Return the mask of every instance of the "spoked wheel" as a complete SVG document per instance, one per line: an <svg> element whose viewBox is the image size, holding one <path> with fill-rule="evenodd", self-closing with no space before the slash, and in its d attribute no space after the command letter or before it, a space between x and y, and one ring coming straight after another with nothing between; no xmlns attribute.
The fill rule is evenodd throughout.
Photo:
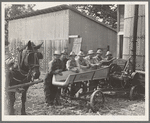
<svg viewBox="0 0 150 123"><path fill-rule="evenodd" d="M137 84L136 86L133 86L130 91L130 95L129 96L130 100L134 100L139 98L140 95L139 92Z"/></svg>
<svg viewBox="0 0 150 123"><path fill-rule="evenodd" d="M103 93L99 90L97 90L93 92L90 99L90 105L93 112L97 112L100 108L100 106L101 108L104 103L104 97Z"/></svg>

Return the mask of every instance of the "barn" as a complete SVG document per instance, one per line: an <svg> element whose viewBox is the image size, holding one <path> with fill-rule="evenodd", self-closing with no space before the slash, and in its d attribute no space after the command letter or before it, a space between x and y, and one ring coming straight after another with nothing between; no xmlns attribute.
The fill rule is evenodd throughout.
<svg viewBox="0 0 150 123"><path fill-rule="evenodd" d="M61 51L65 49L66 49L68 53L73 50L77 53L79 50L83 50L86 54L88 50L93 49L95 52L97 48L102 48L104 51L104 55L108 49L112 52L113 56L116 56L117 52L116 50L117 48L117 31L101 23L93 18L83 14L74 8L70 6L66 5L59 5L61 6L57 6L45 9L14 17L6 19L9 21L8 31L9 29L8 38L8 39L10 43L9 47L9 51L15 53L13 54L17 54L17 50L16 52L17 47L20 47L26 43L30 40L38 44L42 42L44 43L42 48L40 49L43 54L44 54L44 58L41 62L41 66L43 70L47 70L47 66L48 62L52 59L52 55L55 50L59 50Z"/></svg>
<svg viewBox="0 0 150 123"><path fill-rule="evenodd" d="M117 56L120 58L128 59L131 56L135 57L135 62L132 64L135 64L135 68L136 70L145 71L145 5L132 5L129 4L125 5L119 5L118 8L118 27L117 34L118 38L117 45ZM136 17L135 19L135 15L136 13ZM135 55L133 53L134 51ZM135 29L136 26L136 31ZM136 36L135 34L136 32Z"/></svg>

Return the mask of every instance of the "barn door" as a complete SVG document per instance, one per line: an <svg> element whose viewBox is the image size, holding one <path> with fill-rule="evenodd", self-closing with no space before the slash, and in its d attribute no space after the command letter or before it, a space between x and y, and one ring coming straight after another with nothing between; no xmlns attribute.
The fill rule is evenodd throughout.
<svg viewBox="0 0 150 123"><path fill-rule="evenodd" d="M78 54L81 49L82 38L74 38L73 44L72 51L76 53L74 54Z"/></svg>

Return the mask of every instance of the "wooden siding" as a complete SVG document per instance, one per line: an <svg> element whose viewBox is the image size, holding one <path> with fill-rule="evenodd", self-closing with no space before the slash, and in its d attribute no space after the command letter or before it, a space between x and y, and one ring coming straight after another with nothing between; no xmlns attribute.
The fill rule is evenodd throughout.
<svg viewBox="0 0 150 123"><path fill-rule="evenodd" d="M138 20L137 34L136 53L136 69L139 70L145 70L145 6L143 5L139 5ZM123 47L124 45L123 52L123 58L127 59L131 54L132 53L131 49L132 49L133 30L133 23L134 11L134 7L136 6L132 5L125 5L125 11L124 28L124 38Z"/></svg>
<svg viewBox="0 0 150 123"><path fill-rule="evenodd" d="M124 27L124 5L120 5L119 8L119 31L123 31Z"/></svg>
<svg viewBox="0 0 150 123"><path fill-rule="evenodd" d="M9 48L10 52L13 52L16 56L17 58L17 50L16 52L17 47L20 47L25 44L30 40L34 42L35 44L39 44L41 42L45 42L40 50L43 54L44 55L44 59L41 62L42 69L46 71L47 69L47 63L52 59L52 55L55 50L59 50L61 51L66 47L68 46L68 31L69 25L68 14L68 10L64 10L62 11L61 11L35 16L30 17L26 18L9 21L9 40L10 44Z"/></svg>
<svg viewBox="0 0 150 123"><path fill-rule="evenodd" d="M108 44L110 47L110 51L114 54L112 55L116 56L117 42L117 32L114 31L109 29L104 26L93 21L70 10L69 13L69 35L78 35L82 37L82 46L81 46L83 51L86 52L91 49L93 49L95 52L97 48L103 48L105 52L103 53L105 54L107 47ZM73 39L70 39L70 47L72 44Z"/></svg>

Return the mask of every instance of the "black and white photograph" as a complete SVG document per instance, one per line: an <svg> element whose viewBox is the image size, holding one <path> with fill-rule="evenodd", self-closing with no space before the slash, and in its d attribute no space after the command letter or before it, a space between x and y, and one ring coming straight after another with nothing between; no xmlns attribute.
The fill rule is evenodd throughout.
<svg viewBox="0 0 150 123"><path fill-rule="evenodd" d="M149 56L149 33L148 2L144 1L133 2L121 2L117 1L103 2L15 2L2 2L1 6L2 24L2 37L1 46L2 50L1 67L2 79L1 83L2 101L2 121L148 121L149 117Z"/></svg>

